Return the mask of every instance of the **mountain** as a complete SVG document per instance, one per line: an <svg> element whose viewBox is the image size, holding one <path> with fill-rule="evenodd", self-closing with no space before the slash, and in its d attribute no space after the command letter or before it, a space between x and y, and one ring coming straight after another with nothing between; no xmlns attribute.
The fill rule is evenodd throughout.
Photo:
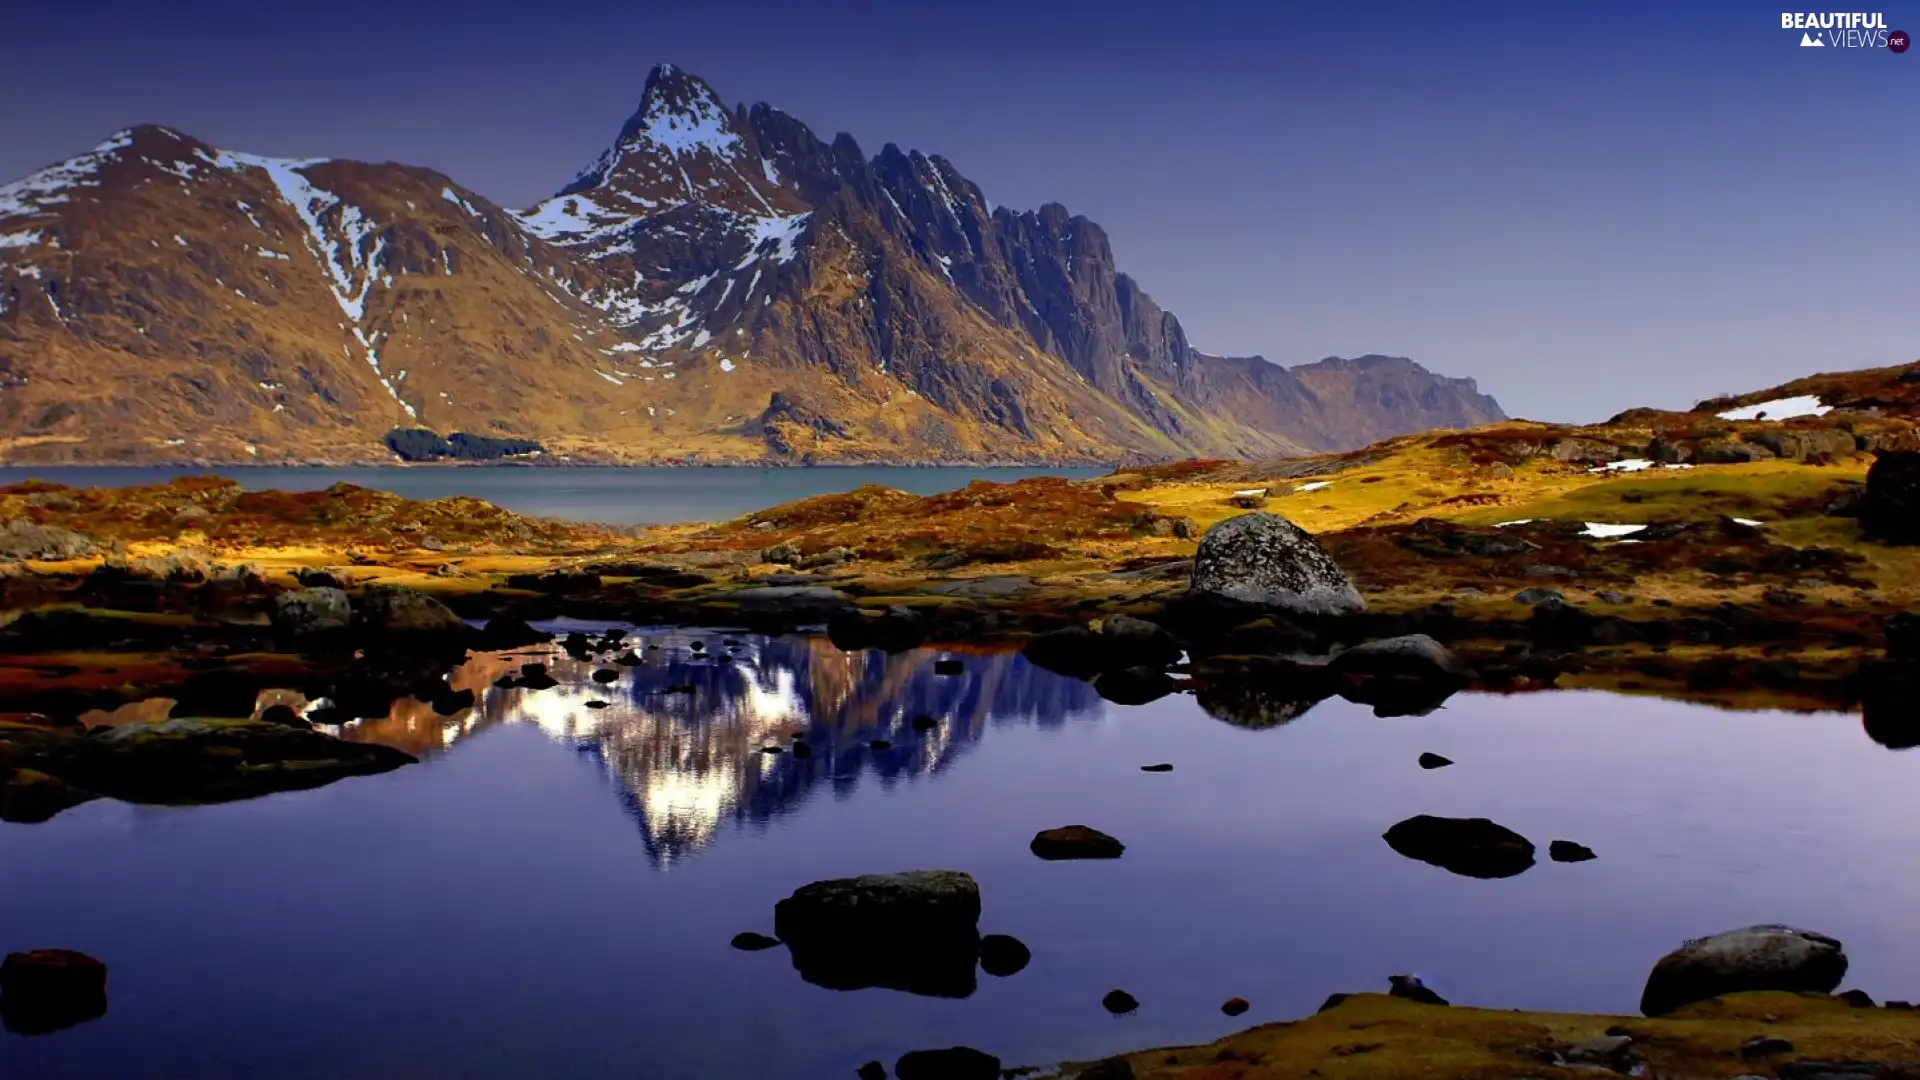
<svg viewBox="0 0 1920 1080"><path fill-rule="evenodd" d="M1198 455L1268 457L1360 445L1389 433L1502 419L1494 400L1407 361L1376 357L1284 368L1261 359L1209 357L1117 264L1103 229L1053 203L1025 213L995 206L947 161L888 145L869 158L847 134L824 143L799 121L765 104L730 109L703 80L661 65L611 147L549 200L513 213L435 171L397 164L268 158L222 150L162 126L133 127L91 151L0 188L0 456L12 461L347 461L388 459L382 439L395 426L538 440L550 455L597 461L1119 461Z"/></svg>

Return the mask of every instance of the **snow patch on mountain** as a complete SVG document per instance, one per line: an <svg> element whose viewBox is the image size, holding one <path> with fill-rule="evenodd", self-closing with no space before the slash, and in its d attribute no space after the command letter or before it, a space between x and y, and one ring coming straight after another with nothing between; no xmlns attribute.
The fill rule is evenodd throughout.
<svg viewBox="0 0 1920 1080"><path fill-rule="evenodd" d="M115 133L90 151L47 167L26 177L0 187L0 218L34 216L45 213L47 207L69 202L74 189L100 187L99 171L132 144L133 132L127 129Z"/></svg>

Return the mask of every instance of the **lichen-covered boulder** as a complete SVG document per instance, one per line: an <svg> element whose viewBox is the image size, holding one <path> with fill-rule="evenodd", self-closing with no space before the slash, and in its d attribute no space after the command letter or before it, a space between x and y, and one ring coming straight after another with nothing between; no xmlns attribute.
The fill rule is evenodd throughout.
<svg viewBox="0 0 1920 1080"><path fill-rule="evenodd" d="M1829 993L1838 985L1849 967L1842 943L1827 936L1782 925L1764 923L1691 941L1663 957L1653 968L1643 992L1641 1011L1650 1017L1669 1013L1685 1005L1724 994L1753 991L1777 991Z"/></svg>
<svg viewBox="0 0 1920 1080"><path fill-rule="evenodd" d="M41 525L23 518L17 518L0 525L0 558L49 561L82 558L96 554L99 549L91 538L74 531L54 526Z"/></svg>
<svg viewBox="0 0 1920 1080"><path fill-rule="evenodd" d="M1189 595L1196 600L1225 602L1299 614L1338 615L1364 611L1365 603L1355 586L1313 537L1278 513L1249 513L1216 524L1205 534L1196 553Z"/></svg>
<svg viewBox="0 0 1920 1080"><path fill-rule="evenodd" d="M452 635L465 637L471 629L460 617L438 600L417 590L400 586L374 586L363 591L354 610L354 624L360 630L378 636Z"/></svg>
<svg viewBox="0 0 1920 1080"><path fill-rule="evenodd" d="M345 631L353 622L353 609L347 594L337 587L317 586L288 591L274 598L271 620L276 630L292 636L304 636Z"/></svg>

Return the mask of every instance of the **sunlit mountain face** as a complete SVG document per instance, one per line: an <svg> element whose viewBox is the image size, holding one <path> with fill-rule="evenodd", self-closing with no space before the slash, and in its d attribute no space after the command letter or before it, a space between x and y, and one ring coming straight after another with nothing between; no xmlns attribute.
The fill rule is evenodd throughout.
<svg viewBox="0 0 1920 1080"><path fill-rule="evenodd" d="M346 738L384 743L428 755L497 724L528 723L600 760L615 779L657 865L668 866L712 842L724 823L759 822L797 809L818 784L846 791L870 771L884 784L941 771L996 723L1015 722L1050 727L1099 716L1102 702L1087 683L1039 670L1014 653L956 654L927 649L889 655L875 651L844 652L822 638L761 636L722 631L636 629L621 645L582 661L554 646L476 655L448 676L453 689L472 689L476 705L454 716L440 716L424 701L401 698L385 718L353 722L338 731ZM558 685L550 689L501 688L494 683L530 663L543 663ZM961 655L966 671L957 677L934 674L935 660ZM601 670L619 674L613 682L594 681Z"/></svg>

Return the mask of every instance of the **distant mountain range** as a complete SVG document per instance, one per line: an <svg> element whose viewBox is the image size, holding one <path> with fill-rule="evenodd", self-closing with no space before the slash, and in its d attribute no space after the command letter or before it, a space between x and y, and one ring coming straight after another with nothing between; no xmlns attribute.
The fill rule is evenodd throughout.
<svg viewBox="0 0 1920 1080"><path fill-rule="evenodd" d="M143 126L0 189L0 459L12 461L390 461L385 438L396 427L539 442L548 457L615 462L1103 462L1197 456L1267 457L1357 447L1387 435L1505 418L1471 380L1439 377L1406 359L1371 356L1285 368L1258 358L1214 357L1190 348L1183 327L1117 267L1105 232L1054 203L1026 213L994 206L946 160L888 146L870 158L846 134L824 143L799 121L765 104L731 109L698 77L661 65L612 146L553 197L522 212L504 210L438 172L406 165L268 158L222 150L165 127Z"/></svg>

